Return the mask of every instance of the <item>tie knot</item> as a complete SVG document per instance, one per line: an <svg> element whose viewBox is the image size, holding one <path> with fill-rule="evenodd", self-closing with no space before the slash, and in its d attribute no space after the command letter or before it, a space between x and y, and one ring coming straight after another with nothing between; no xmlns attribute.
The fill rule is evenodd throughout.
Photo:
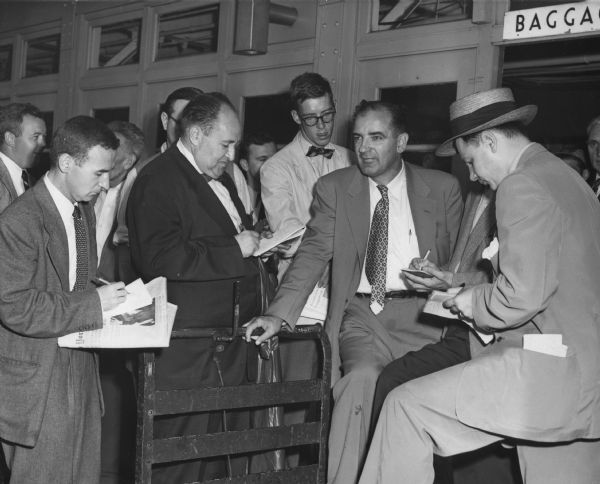
<svg viewBox="0 0 600 484"><path fill-rule="evenodd" d="M388 189L387 186L383 185L377 185L378 190L379 190L382 197L383 198L387 200L388 193Z"/></svg>
<svg viewBox="0 0 600 484"><path fill-rule="evenodd" d="M310 146L308 150L307 155L309 157L314 157L320 155L321 155L329 159L331 159L333 155L334 151L333 149L324 148L322 147Z"/></svg>
<svg viewBox="0 0 600 484"><path fill-rule="evenodd" d="M77 220L81 220L81 213L80 209L78 205L74 205L73 215L72 213L73 218Z"/></svg>

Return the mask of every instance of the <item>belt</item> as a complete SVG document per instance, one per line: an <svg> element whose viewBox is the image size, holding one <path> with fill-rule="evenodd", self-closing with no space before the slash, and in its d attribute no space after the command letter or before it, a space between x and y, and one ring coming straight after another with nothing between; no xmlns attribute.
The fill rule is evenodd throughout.
<svg viewBox="0 0 600 484"><path fill-rule="evenodd" d="M396 291L390 291L385 293L385 299L399 299L415 297L427 297L427 292L412 290L398 290ZM371 293L363 293L357 292L356 295L357 297L366 298L371 298Z"/></svg>

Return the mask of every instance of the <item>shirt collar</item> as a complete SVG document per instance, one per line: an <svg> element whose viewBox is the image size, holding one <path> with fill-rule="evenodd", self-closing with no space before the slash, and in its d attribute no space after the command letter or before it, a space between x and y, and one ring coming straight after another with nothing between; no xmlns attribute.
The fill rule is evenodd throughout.
<svg viewBox="0 0 600 484"><path fill-rule="evenodd" d="M67 220L73 215L74 208L77 204L72 203L51 181L47 172L44 178L44 182L63 220Z"/></svg>
<svg viewBox="0 0 600 484"><path fill-rule="evenodd" d="M4 153L0 152L0 157L4 163L10 175L12 180L20 180L22 176L23 169L15 162Z"/></svg>
<svg viewBox="0 0 600 484"><path fill-rule="evenodd" d="M196 163L192 154L189 150L179 138L176 145L179 150L186 159L190 162L193 167L198 173L203 174L203 173L199 168Z"/></svg>
<svg viewBox="0 0 600 484"><path fill-rule="evenodd" d="M402 162L402 167L398 174L386 185L388 189L388 196L399 196L399 195L406 185L406 178L405 161ZM378 184L371 178L369 178L369 182L371 189L374 189L378 191L377 186Z"/></svg>

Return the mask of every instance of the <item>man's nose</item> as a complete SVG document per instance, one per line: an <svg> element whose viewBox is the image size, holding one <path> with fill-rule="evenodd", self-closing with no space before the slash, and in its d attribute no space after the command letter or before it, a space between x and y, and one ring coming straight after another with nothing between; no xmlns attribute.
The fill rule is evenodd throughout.
<svg viewBox="0 0 600 484"><path fill-rule="evenodd" d="M227 150L226 156L229 161L233 161L235 158L235 146L231 145L230 145Z"/></svg>
<svg viewBox="0 0 600 484"><path fill-rule="evenodd" d="M109 177L109 173L104 173L101 177L99 185L105 190L108 191L110 182Z"/></svg>

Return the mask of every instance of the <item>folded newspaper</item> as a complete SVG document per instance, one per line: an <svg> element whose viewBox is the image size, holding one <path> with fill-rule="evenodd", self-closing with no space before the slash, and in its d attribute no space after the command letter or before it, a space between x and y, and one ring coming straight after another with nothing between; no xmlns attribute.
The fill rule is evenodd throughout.
<svg viewBox="0 0 600 484"><path fill-rule="evenodd" d="M177 308L177 306L167 302L166 285L166 278L158 277L144 285L139 279L125 287L128 293L126 301L112 310L103 313L103 328L95 330L75 332L58 338L58 345L62 347L79 348L139 348L164 347L168 346Z"/></svg>

